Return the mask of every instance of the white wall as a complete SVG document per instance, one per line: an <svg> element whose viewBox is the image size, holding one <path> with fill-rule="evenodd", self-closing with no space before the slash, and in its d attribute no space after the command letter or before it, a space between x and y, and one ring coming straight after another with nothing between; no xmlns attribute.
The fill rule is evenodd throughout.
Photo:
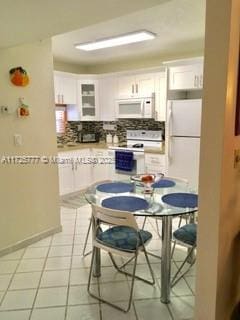
<svg viewBox="0 0 240 320"><path fill-rule="evenodd" d="M234 306L240 298L239 282L240 270L240 170L234 167L234 151L240 148L240 136L234 136L237 80L238 73L240 22L240 0L235 0L207 0L206 22L204 89L202 123L201 156L200 161L199 212L198 235L197 272L196 307L195 320L229 320Z"/></svg>
<svg viewBox="0 0 240 320"><path fill-rule="evenodd" d="M55 127L54 99L53 94L53 65L50 39L42 42L6 49L0 51L0 104L9 106L11 115L0 115L0 156L7 155L53 155L57 154ZM6 165L0 164L0 250L5 248L34 235L60 226L58 199L58 178L57 167L53 165ZM11 67L21 66L28 71L30 78L30 85L24 88L18 87L11 84L8 73ZM30 117L26 119L17 119L16 112L19 97L24 97L26 102L30 107ZM16 147L13 142L14 133L22 134L23 145Z"/></svg>

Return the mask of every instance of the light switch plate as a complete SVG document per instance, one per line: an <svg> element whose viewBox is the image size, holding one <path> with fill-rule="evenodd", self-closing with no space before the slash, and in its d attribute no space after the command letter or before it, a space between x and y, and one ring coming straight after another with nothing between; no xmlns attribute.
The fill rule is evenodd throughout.
<svg viewBox="0 0 240 320"><path fill-rule="evenodd" d="M18 134L14 134L14 142L15 146L21 146L22 144L22 135Z"/></svg>
<svg viewBox="0 0 240 320"><path fill-rule="evenodd" d="M234 151L234 168L236 169L240 169L240 149L238 149Z"/></svg>

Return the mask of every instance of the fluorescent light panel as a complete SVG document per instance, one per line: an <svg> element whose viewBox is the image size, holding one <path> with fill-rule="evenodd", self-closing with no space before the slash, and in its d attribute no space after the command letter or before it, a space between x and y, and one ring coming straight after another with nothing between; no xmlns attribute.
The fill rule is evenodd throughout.
<svg viewBox="0 0 240 320"><path fill-rule="evenodd" d="M152 33L148 31L142 30L144 31L139 31L118 36L99 40L92 42L85 43L81 44L77 44L74 46L78 49L87 51L91 51L105 48L119 46L134 43L140 42L153 39L155 38L155 34Z"/></svg>

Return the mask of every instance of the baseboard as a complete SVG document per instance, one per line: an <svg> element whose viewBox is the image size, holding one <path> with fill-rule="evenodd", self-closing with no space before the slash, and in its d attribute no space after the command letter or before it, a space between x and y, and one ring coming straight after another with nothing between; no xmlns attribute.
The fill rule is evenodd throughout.
<svg viewBox="0 0 240 320"><path fill-rule="evenodd" d="M28 238L18 242L5 248L1 249L0 250L0 257L11 253L15 251L26 247L27 246L34 244L34 243L43 239L54 234L62 231L62 227L60 224L59 226L51 229L49 229L41 233L36 234Z"/></svg>

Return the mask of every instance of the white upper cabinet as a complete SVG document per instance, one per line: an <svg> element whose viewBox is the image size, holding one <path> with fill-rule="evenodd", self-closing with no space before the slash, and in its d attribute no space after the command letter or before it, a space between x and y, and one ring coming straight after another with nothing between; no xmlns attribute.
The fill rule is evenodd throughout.
<svg viewBox="0 0 240 320"><path fill-rule="evenodd" d="M135 96L135 76L123 76L118 78L118 98L121 99L130 98L134 98Z"/></svg>
<svg viewBox="0 0 240 320"><path fill-rule="evenodd" d="M117 78L115 77L105 77L99 79L99 97L100 121L116 121L115 106L117 95Z"/></svg>
<svg viewBox="0 0 240 320"><path fill-rule="evenodd" d="M64 75L59 73L55 73L54 75L54 79L55 99L55 103L58 104L73 104L71 105L77 104L77 79L73 76L69 75Z"/></svg>
<svg viewBox="0 0 240 320"><path fill-rule="evenodd" d="M142 97L151 97L154 92L154 75L150 73L148 74L143 74L127 76L122 76L118 78L118 99L124 99Z"/></svg>
<svg viewBox="0 0 240 320"><path fill-rule="evenodd" d="M203 88L203 64L201 63L197 63L195 64L187 65L170 67L169 70L169 90L198 90Z"/></svg>
<svg viewBox="0 0 240 320"><path fill-rule="evenodd" d="M166 116L167 96L167 79L166 72L160 72L155 75L155 120L158 121L164 121L166 120Z"/></svg>
<svg viewBox="0 0 240 320"><path fill-rule="evenodd" d="M95 121L99 120L99 95L98 84L98 80L79 80L78 83L79 104L80 112L80 120L83 121Z"/></svg>
<svg viewBox="0 0 240 320"><path fill-rule="evenodd" d="M151 97L155 91L154 82L154 75L150 73L149 74L145 74L137 75L135 79L136 81L135 87L137 96L142 97Z"/></svg>

